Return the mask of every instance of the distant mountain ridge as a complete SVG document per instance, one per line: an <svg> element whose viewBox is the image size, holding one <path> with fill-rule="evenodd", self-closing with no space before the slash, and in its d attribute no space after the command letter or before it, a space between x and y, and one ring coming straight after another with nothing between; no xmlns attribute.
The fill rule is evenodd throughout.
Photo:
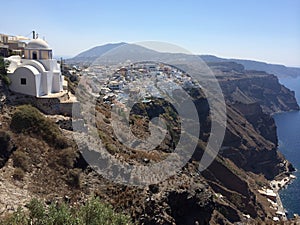
<svg viewBox="0 0 300 225"><path fill-rule="evenodd" d="M264 71L268 73L273 74L280 78L289 77L295 77L300 76L300 68L294 67L288 67L283 65L275 64L271 64L263 62L251 60L221 58L213 55L200 55L200 58L206 62L214 63L221 62L234 62L243 65L246 70ZM99 57L109 51L117 47L118 47L123 45L127 43L122 42L120 43L111 43L91 48L81 53L74 57L66 60L69 63L76 63L89 64L95 61Z"/></svg>
<svg viewBox="0 0 300 225"><path fill-rule="evenodd" d="M295 77L300 76L300 68L294 67L288 67L283 65L277 64L271 64L263 62L251 60L235 59L230 59L222 58L211 55L200 55L201 58L206 62L235 62L239 64L243 65L246 70L249 70L264 71L268 73L273 74L281 78L286 77Z"/></svg>
<svg viewBox="0 0 300 225"><path fill-rule="evenodd" d="M113 49L122 45L127 44L123 42L120 43L111 43L99 46L94 47L83 52L70 59L67 59L68 62L75 63L91 63L99 57L109 51Z"/></svg>

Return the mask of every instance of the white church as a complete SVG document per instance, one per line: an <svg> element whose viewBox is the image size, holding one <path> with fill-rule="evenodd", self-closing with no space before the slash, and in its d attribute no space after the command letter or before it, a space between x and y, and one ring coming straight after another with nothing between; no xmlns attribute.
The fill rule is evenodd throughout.
<svg viewBox="0 0 300 225"><path fill-rule="evenodd" d="M60 66L55 59L52 59L52 50L49 46L47 42L41 39L37 38L38 39L32 39L27 45L24 50L24 57L22 58L19 56L12 56L6 59L10 62L8 70L8 75L11 81L10 89L11 91L19 93L37 97L49 97L54 94L61 93L63 92L67 85L61 72Z"/></svg>

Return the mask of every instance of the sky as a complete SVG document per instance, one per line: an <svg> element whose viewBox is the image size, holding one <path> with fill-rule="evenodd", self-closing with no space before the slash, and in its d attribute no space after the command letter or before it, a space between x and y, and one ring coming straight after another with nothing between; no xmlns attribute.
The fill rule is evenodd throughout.
<svg viewBox="0 0 300 225"><path fill-rule="evenodd" d="M1 2L1 9L0 33L29 36L31 31L35 30L41 38L45 38L52 48L56 56L72 57L89 48L108 43L124 42L133 43L143 41L160 41L177 45L195 54L212 54L220 57L249 59L300 67L300 0L194 0L179 1L163 0L140 1L90 0L83 1L55 0L48 1L36 0L10 0Z"/></svg>

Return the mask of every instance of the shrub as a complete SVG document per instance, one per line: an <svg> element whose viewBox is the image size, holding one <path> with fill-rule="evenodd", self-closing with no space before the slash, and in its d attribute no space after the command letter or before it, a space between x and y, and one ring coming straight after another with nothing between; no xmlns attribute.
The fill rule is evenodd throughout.
<svg viewBox="0 0 300 225"><path fill-rule="evenodd" d="M72 169L71 171L70 169L67 175L67 183L73 187L76 188L80 188L81 186L81 170L79 169Z"/></svg>
<svg viewBox="0 0 300 225"><path fill-rule="evenodd" d="M0 78L4 83L4 84L8 86L12 83L11 82L10 78L6 75L0 74Z"/></svg>
<svg viewBox="0 0 300 225"><path fill-rule="evenodd" d="M118 152L118 149L114 144L110 143L106 143L105 146L108 152L112 154L116 154L114 153Z"/></svg>
<svg viewBox="0 0 300 225"><path fill-rule="evenodd" d="M34 224L42 224L42 221L45 220L46 214L44 206L40 201L35 198L33 198L27 206L29 210L29 218L32 222Z"/></svg>
<svg viewBox="0 0 300 225"><path fill-rule="evenodd" d="M6 131L0 130L0 152L5 151L7 148L9 144L10 138L9 134Z"/></svg>
<svg viewBox="0 0 300 225"><path fill-rule="evenodd" d="M10 156L12 152L12 150L13 149L9 148L10 136L6 131L0 130L0 168L3 167Z"/></svg>
<svg viewBox="0 0 300 225"><path fill-rule="evenodd" d="M73 168L74 166L75 161L78 156L78 154L74 148L68 147L70 148L63 149L58 155L58 163L62 166L68 168Z"/></svg>
<svg viewBox="0 0 300 225"><path fill-rule="evenodd" d="M92 198L86 202L85 205L77 208L72 207L64 203L59 204L52 203L48 208L40 201L36 199L32 199L30 203L27 205L29 212L25 213L20 207L17 211L7 218L0 220L0 225L69 225L100 225L130 225L132 224L129 216L120 213L116 213L112 208L112 207L103 203L97 198Z"/></svg>
<svg viewBox="0 0 300 225"><path fill-rule="evenodd" d="M0 74L5 75L7 75L7 69L9 65L9 61L5 61L3 57L0 57Z"/></svg>
<svg viewBox="0 0 300 225"><path fill-rule="evenodd" d="M2 57L0 57L0 78L6 85L10 85L11 83L11 81L7 75L7 69L9 65L9 62L4 60L4 58Z"/></svg>
<svg viewBox="0 0 300 225"><path fill-rule="evenodd" d="M67 205L64 203L63 203L59 205L53 204L51 204L48 210L47 221L48 219L47 224L60 225L73 225L80 224L76 222L76 218L72 215L71 208Z"/></svg>
<svg viewBox="0 0 300 225"><path fill-rule="evenodd" d="M232 193L229 198L229 199L232 203L241 207L245 205L244 204L242 198L239 194L235 193Z"/></svg>
<svg viewBox="0 0 300 225"><path fill-rule="evenodd" d="M3 225L24 225L28 224L28 218L27 220L26 216L21 207L18 207L17 211L12 214L14 215L7 217L9 218L5 218L2 222L0 219L0 224Z"/></svg>
<svg viewBox="0 0 300 225"><path fill-rule="evenodd" d="M16 180L23 180L25 174L23 170L20 168L15 168L13 175L13 178Z"/></svg>
<svg viewBox="0 0 300 225"><path fill-rule="evenodd" d="M29 171L29 167L30 163L29 162L30 158L26 155L26 153L20 150L16 150L18 151L15 151L12 158L14 167L16 167L20 168L24 171Z"/></svg>
<svg viewBox="0 0 300 225"><path fill-rule="evenodd" d="M95 225L102 224L100 225L120 224L130 224L130 219L128 216L120 214L114 212L111 206L104 204L100 202L99 198L92 198L81 208L80 213L80 217L82 218L83 224Z"/></svg>
<svg viewBox="0 0 300 225"><path fill-rule="evenodd" d="M20 132L32 134L36 136L42 137L48 144L53 146L57 148L65 148L69 145L67 141L61 133L58 126L53 122L49 119L44 117L37 109L30 105L22 105L17 108L12 117L11 123L10 125L12 129L16 132L20 133Z"/></svg>

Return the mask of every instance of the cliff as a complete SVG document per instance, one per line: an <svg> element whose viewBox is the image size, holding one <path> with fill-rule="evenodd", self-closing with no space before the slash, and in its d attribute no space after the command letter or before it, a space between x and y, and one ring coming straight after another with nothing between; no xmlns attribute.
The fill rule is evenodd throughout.
<svg viewBox="0 0 300 225"><path fill-rule="evenodd" d="M272 179L277 175L283 172L288 168L292 169L292 167L277 150L278 145L278 141L275 122L271 115L277 112L299 110L299 106L295 98L295 93L291 91L279 83L278 78L265 72L243 70L245 69L242 65L231 62L224 62L220 63L210 63L210 67L218 79L228 106L227 110L228 120L226 134L221 155L230 159L237 165L247 171L251 171L258 174L261 173L268 179Z"/></svg>
<svg viewBox="0 0 300 225"><path fill-rule="evenodd" d="M211 64L208 64L213 71L219 81L220 85L225 96L227 101L231 104L238 103L246 103L244 104L255 103L259 104L262 108L263 112L270 114L277 112L299 110L299 106L295 98L295 93L279 83L278 79L275 75L268 74L265 72L244 70L243 66L235 63L215 63Z"/></svg>

